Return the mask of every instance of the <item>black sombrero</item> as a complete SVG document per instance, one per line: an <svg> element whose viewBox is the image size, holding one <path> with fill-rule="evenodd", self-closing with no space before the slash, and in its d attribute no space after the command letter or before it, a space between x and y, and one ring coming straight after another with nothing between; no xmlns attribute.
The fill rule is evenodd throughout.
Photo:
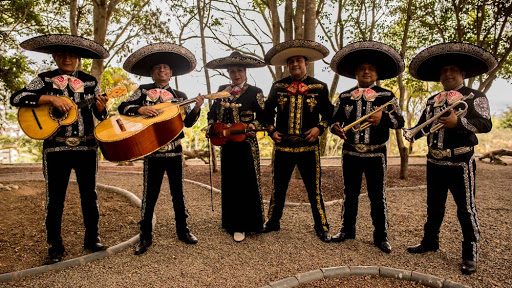
<svg viewBox="0 0 512 288"><path fill-rule="evenodd" d="M109 57L109 53L103 46L96 42L80 36L65 34L46 34L23 41L20 45L23 48L27 50L49 54L60 52L70 52L82 58L99 59L104 59Z"/></svg>
<svg viewBox="0 0 512 288"><path fill-rule="evenodd" d="M343 76L355 79L355 71L360 64L368 63L376 66L379 80L389 79L395 77L400 74L405 70L405 65L403 60L399 53L392 47L383 43L375 41L361 41L349 44L341 49L336 53L331 61L330 66L333 71Z"/></svg>
<svg viewBox="0 0 512 288"><path fill-rule="evenodd" d="M123 67L127 72L141 76L151 76L151 70L155 65L162 64L167 64L172 70L172 76L184 75L192 71L196 66L196 60L191 51L179 45L171 43L155 43L142 47L130 55L123 64Z"/></svg>
<svg viewBox="0 0 512 288"><path fill-rule="evenodd" d="M453 65L458 67L465 72L465 78L469 78L477 76L493 70L497 65L497 60L491 53L481 47L472 44L459 42L450 42L435 45L425 49L415 56L412 60L409 66L409 72L411 76L417 79L427 81L440 81L440 72L443 67Z"/></svg>
<svg viewBox="0 0 512 288"><path fill-rule="evenodd" d="M215 59L207 63L204 67L211 69L226 69L232 66L238 66L246 68L254 68L263 67L267 65L262 61L254 57L243 55L240 52L236 51L230 54L230 56L221 58Z"/></svg>
<svg viewBox="0 0 512 288"><path fill-rule="evenodd" d="M302 56L306 57L309 62L320 60L324 58L329 54L329 50L323 45L311 40L297 39L284 42L276 45L269 50L266 54L264 59L266 64L279 66L280 65L287 65L287 59L294 56Z"/></svg>

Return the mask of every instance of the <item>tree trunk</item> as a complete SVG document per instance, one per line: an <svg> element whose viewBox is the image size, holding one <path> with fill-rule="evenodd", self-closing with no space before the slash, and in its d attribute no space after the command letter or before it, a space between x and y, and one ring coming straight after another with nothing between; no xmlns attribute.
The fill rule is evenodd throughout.
<svg viewBox="0 0 512 288"><path fill-rule="evenodd" d="M205 6L201 7L201 0L197 0L197 8L200 27L200 32L202 49L202 53L203 67L207 66L206 65L206 46L204 32L205 27L204 18ZM209 143L209 148L211 157L210 157L213 169L213 172L218 172L215 149L214 146ZM208 68L204 68L205 77L207 86L207 94L211 94L211 86ZM208 104L211 109L212 104L212 100L208 100Z"/></svg>
<svg viewBox="0 0 512 288"><path fill-rule="evenodd" d="M293 39L304 39L304 21L306 0L298 0L296 5L295 14L293 18L294 20L295 31L295 35Z"/></svg>
<svg viewBox="0 0 512 288"><path fill-rule="evenodd" d="M316 20L316 0L306 0L304 12L304 39L309 40L315 40ZM310 63L309 67L308 68L308 74L313 77L314 77L315 72L313 63Z"/></svg>
<svg viewBox="0 0 512 288"><path fill-rule="evenodd" d="M280 43L280 22L276 0L270 0L267 2L270 14L272 26L272 34L272 43L274 46ZM283 78L283 73L281 67L276 67L275 70L276 78L278 78L274 80L279 80Z"/></svg>
<svg viewBox="0 0 512 288"><path fill-rule="evenodd" d="M293 39L293 1L291 0L286 0L285 5L284 26L284 41L288 41Z"/></svg>
<svg viewBox="0 0 512 288"><path fill-rule="evenodd" d="M398 148L400 155L400 179L408 180L408 158L409 152L407 148L404 143L401 130L395 130L396 139ZM412 0L409 0L408 3L407 12L404 30L404 35L402 39L402 45L400 54L404 59L407 47L407 38L411 20L412 16ZM403 74L398 76L398 81L400 93L399 104L400 111L403 111L404 104L406 91L403 79Z"/></svg>
<svg viewBox="0 0 512 288"><path fill-rule="evenodd" d="M77 0L70 0L70 16L69 20L70 24L70 31L71 35L78 35L78 27L77 22L78 24L77 17L77 11L78 5Z"/></svg>
<svg viewBox="0 0 512 288"><path fill-rule="evenodd" d="M105 45L105 41L108 24L107 16L107 12L108 4L106 0L98 0L93 2L93 18L94 36L94 40L101 45ZM100 84L102 74L104 70L104 63L103 59L94 59L92 65L90 74L96 78Z"/></svg>

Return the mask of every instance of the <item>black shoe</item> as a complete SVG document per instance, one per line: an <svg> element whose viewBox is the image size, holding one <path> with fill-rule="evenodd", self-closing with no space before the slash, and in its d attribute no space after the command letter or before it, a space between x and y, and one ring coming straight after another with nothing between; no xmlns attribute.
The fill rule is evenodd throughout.
<svg viewBox="0 0 512 288"><path fill-rule="evenodd" d="M387 241L375 242L373 243L383 252L388 254L391 253L391 247L390 243L386 240Z"/></svg>
<svg viewBox="0 0 512 288"><path fill-rule="evenodd" d="M332 236L331 242L342 242L346 240L347 239L355 239L355 234L348 234L344 232L341 231L336 234L337 235Z"/></svg>
<svg viewBox="0 0 512 288"><path fill-rule="evenodd" d="M148 249L152 244L152 240L140 240L140 241L136 247L134 253L134 255L140 255L146 252Z"/></svg>
<svg viewBox="0 0 512 288"><path fill-rule="evenodd" d="M88 250L94 253L95 252L106 250L109 247L100 243L102 242L94 242L96 243L91 243L84 245L84 249Z"/></svg>
<svg viewBox="0 0 512 288"><path fill-rule="evenodd" d="M184 233L179 233L178 235L178 239L182 241L187 244L195 244L199 241L198 240L192 233L188 232Z"/></svg>
<svg viewBox="0 0 512 288"><path fill-rule="evenodd" d="M64 247L62 245L58 245L56 246L50 246L50 248L48 250L48 254L44 262L44 265L49 265L61 262L64 255L65 251Z"/></svg>
<svg viewBox="0 0 512 288"><path fill-rule="evenodd" d="M326 242L326 243L331 242L332 238L330 233L328 232L330 231L316 231L317 236L319 237L321 241Z"/></svg>
<svg viewBox="0 0 512 288"><path fill-rule="evenodd" d="M424 245L420 243L416 245L408 247L407 250L410 253L414 254L418 254L425 253L430 251L434 252L438 250L439 246L437 245Z"/></svg>
<svg viewBox="0 0 512 288"><path fill-rule="evenodd" d="M461 266L461 270L462 274L469 275L470 275L476 272L477 268L477 262L475 261L468 260L464 260Z"/></svg>
<svg viewBox="0 0 512 288"><path fill-rule="evenodd" d="M278 231L280 230L280 226L278 223L277 225L273 224L265 224L265 226L263 230L262 229L262 233L266 233L274 231Z"/></svg>

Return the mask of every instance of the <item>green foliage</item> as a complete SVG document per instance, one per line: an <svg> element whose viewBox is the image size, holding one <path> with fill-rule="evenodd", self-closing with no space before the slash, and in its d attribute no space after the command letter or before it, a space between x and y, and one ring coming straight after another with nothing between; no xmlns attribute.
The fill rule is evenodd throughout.
<svg viewBox="0 0 512 288"><path fill-rule="evenodd" d="M512 107L508 107L508 111L507 111L498 119L498 123L496 126L499 128L512 129Z"/></svg>

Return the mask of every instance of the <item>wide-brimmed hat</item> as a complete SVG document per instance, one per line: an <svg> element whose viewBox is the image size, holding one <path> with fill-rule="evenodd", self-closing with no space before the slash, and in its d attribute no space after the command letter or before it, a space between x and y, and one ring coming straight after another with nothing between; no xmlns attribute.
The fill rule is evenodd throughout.
<svg viewBox="0 0 512 288"><path fill-rule="evenodd" d="M311 40L297 39L277 44L269 50L266 54L264 58L265 63L272 65L287 65L287 59L294 56L302 56L306 57L309 62L316 61L325 58L329 54L329 50L321 44Z"/></svg>
<svg viewBox="0 0 512 288"><path fill-rule="evenodd" d="M192 71L196 66L196 60L194 54L186 48L176 44L170 43L155 43L142 47L130 55L123 64L123 69L130 73L138 75L151 77L151 69L155 66L161 64L167 64L172 70L172 76L184 75Z"/></svg>
<svg viewBox="0 0 512 288"><path fill-rule="evenodd" d="M69 52L82 58L99 59L104 59L109 57L109 53L103 46L96 42L80 36L65 34L46 34L23 41L20 45L23 48L27 50L49 54L61 52Z"/></svg>
<svg viewBox="0 0 512 288"><path fill-rule="evenodd" d="M355 79L355 73L358 66L365 63L368 63L376 66L379 80L389 79L395 77L400 74L405 70L405 65L403 59L397 51L392 47L383 43L375 41L360 41L349 44L341 49L336 53L331 61L330 66L333 71L343 76Z"/></svg>
<svg viewBox="0 0 512 288"><path fill-rule="evenodd" d="M232 66L238 66L246 68L254 68L263 67L267 65L262 61L254 57L243 55L239 51L234 51L227 57L220 58L212 60L205 65L206 68L213 69L226 69Z"/></svg>
<svg viewBox="0 0 512 288"><path fill-rule="evenodd" d="M497 60L492 54L483 48L472 44L459 42L450 42L435 45L425 49L416 55L411 62L409 66L409 72L411 76L417 79L427 81L440 81L440 72L443 67L453 65L458 67L465 72L465 78L471 78L493 70L497 65Z"/></svg>

